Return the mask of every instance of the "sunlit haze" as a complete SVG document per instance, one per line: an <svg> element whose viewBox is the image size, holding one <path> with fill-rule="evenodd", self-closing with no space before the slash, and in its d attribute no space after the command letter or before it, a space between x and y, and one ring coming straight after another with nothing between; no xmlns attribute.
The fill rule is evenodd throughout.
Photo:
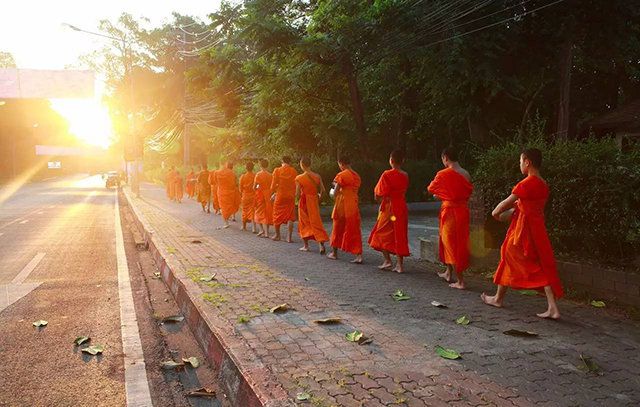
<svg viewBox="0 0 640 407"><path fill-rule="evenodd" d="M92 99L51 99L52 107L70 122L70 133L77 137L81 141L87 144L104 148L108 147L111 143L112 139L112 126L107 107L96 98Z"/></svg>

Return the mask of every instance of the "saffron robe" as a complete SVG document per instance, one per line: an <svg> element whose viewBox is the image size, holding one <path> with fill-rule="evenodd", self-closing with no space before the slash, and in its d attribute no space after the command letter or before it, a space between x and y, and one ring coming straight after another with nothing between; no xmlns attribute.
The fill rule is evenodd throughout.
<svg viewBox="0 0 640 407"><path fill-rule="evenodd" d="M439 253L441 262L454 266L456 272L461 273L469 267L469 225L470 217L467 203L473 190L473 185L464 176L453 169L447 168L438 172L428 187L428 191L442 201L439 217L439 227L440 231L439 244Z"/></svg>
<svg viewBox="0 0 640 407"><path fill-rule="evenodd" d="M179 172L176 171L173 177L173 199L177 201L181 201L183 197L184 193L183 183L183 179Z"/></svg>
<svg viewBox="0 0 640 407"><path fill-rule="evenodd" d="M272 202L270 198L270 194L272 181L272 176L268 171L262 170L256 174L254 182L255 194L255 223L270 225L273 224L273 209Z"/></svg>
<svg viewBox="0 0 640 407"><path fill-rule="evenodd" d="M369 245L374 249L380 251L386 251L401 256L409 256L410 253L408 243L408 212L405 195L409 184L409 178L407 174L397 169L393 169L384 171L374 189L375 196L381 198L381 202L377 221L372 230L368 240Z"/></svg>
<svg viewBox="0 0 640 407"><path fill-rule="evenodd" d="M191 199L194 195L195 191L195 175L193 171L190 171L186 176L186 193Z"/></svg>
<svg viewBox="0 0 640 407"><path fill-rule="evenodd" d="M275 226L287 223L291 221L295 221L295 198L296 188L295 179L298 174L296 170L291 165L285 165L274 169L271 188L272 193L275 193L275 198L273 206L273 222Z"/></svg>
<svg viewBox="0 0 640 407"><path fill-rule="evenodd" d="M339 172L333 181L341 187L336 195L332 215L333 225L330 242L332 247L340 250L358 255L362 253L361 216L360 218L358 191L361 184L361 178L355 171L349 169Z"/></svg>
<svg viewBox="0 0 640 407"><path fill-rule="evenodd" d="M545 286L551 286L555 297L559 298L563 296L563 289L558 275L555 258L545 225L544 208L549 195L549 189L546 183L540 178L536 176L528 176L513 188L512 193L518 197L507 233L501 248L501 259L494 277L494 283L518 289L541 289Z"/></svg>
<svg viewBox="0 0 640 407"><path fill-rule="evenodd" d="M172 180L173 172L174 171L170 170L166 173L165 178L165 184L166 196L170 199L172 199L171 194Z"/></svg>
<svg viewBox="0 0 640 407"><path fill-rule="evenodd" d="M170 200L174 200L176 199L175 186L175 179L177 175L178 174L176 170L172 170L168 173L167 177L168 189L168 196Z"/></svg>
<svg viewBox="0 0 640 407"><path fill-rule="evenodd" d="M209 172L208 181L210 187L211 195L211 200L214 211L217 212L220 208L218 196L218 186L216 178L216 173L218 172L214 170Z"/></svg>
<svg viewBox="0 0 640 407"><path fill-rule="evenodd" d="M209 203L210 199L211 191L208 179L209 179L209 170L204 169L199 172L197 179L198 191L198 200L202 205Z"/></svg>
<svg viewBox="0 0 640 407"><path fill-rule="evenodd" d="M295 182L299 185L300 190L300 194L298 206L298 228L299 234L302 239L314 240L318 242L325 242L329 240L329 236L324 228L320 214L319 195L321 179L313 175L307 173L303 173L295 178Z"/></svg>
<svg viewBox="0 0 640 407"><path fill-rule="evenodd" d="M238 191L236 181L236 176L232 169L224 168L223 169L216 171L216 178L218 193L218 199L223 219L228 219L239 210Z"/></svg>
<svg viewBox="0 0 640 407"><path fill-rule="evenodd" d="M239 181L241 197L242 215L242 220L245 222L253 222L255 213L255 197L254 184L255 174L252 172L247 172L241 176Z"/></svg>

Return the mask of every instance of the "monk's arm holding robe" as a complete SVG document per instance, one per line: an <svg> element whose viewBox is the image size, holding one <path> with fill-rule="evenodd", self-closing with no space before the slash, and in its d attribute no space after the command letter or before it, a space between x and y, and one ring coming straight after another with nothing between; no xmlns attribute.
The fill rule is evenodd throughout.
<svg viewBox="0 0 640 407"><path fill-rule="evenodd" d="M492 216L497 220L503 222L509 222L514 212L514 206L519 197L512 193L510 196L501 202L496 206L492 212Z"/></svg>

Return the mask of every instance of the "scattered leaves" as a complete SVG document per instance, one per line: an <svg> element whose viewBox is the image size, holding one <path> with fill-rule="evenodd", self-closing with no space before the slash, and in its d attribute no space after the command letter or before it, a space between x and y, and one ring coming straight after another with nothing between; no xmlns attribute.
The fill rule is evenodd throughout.
<svg viewBox="0 0 640 407"><path fill-rule="evenodd" d="M170 361L165 361L161 363L161 367L166 370L171 370L183 368L186 365L183 363L179 363L172 360Z"/></svg>
<svg viewBox="0 0 640 407"><path fill-rule="evenodd" d="M183 363L188 364L190 364L194 369L199 367L200 365L199 361L197 357L191 357L187 358L182 358Z"/></svg>
<svg viewBox="0 0 640 407"><path fill-rule="evenodd" d="M453 360L462 358L461 357L461 355L456 351L452 349L447 349L439 345L438 344L435 348L436 353L443 358Z"/></svg>
<svg viewBox="0 0 640 407"><path fill-rule="evenodd" d="M74 344L77 346L79 346L86 342L90 341L90 337L86 336L79 336L74 340Z"/></svg>
<svg viewBox="0 0 640 407"><path fill-rule="evenodd" d="M270 311L272 313L282 313L287 312L290 308L288 304L286 303L282 303L284 304L281 304L271 308Z"/></svg>
<svg viewBox="0 0 640 407"><path fill-rule="evenodd" d="M194 244L200 244L203 242L199 240L192 240L191 243Z"/></svg>
<svg viewBox="0 0 640 407"><path fill-rule="evenodd" d="M535 290L519 290L518 292L522 295L533 296L537 296L538 294L539 293Z"/></svg>
<svg viewBox="0 0 640 407"><path fill-rule="evenodd" d="M240 323L246 323L250 322L251 318L250 316L242 315L238 317L237 322Z"/></svg>
<svg viewBox="0 0 640 407"><path fill-rule="evenodd" d="M177 249L174 247L167 247L166 249L169 254L173 254L177 253Z"/></svg>
<svg viewBox="0 0 640 407"><path fill-rule="evenodd" d="M154 278L159 279L161 278L161 273L159 272L154 272Z"/></svg>
<svg viewBox="0 0 640 407"><path fill-rule="evenodd" d="M467 325L471 322L469 318L465 315L461 316L462 317L457 318L455 322L460 325Z"/></svg>
<svg viewBox="0 0 640 407"><path fill-rule="evenodd" d="M399 289L392 294L392 298L396 301L402 301L407 300L412 298L406 294L403 290Z"/></svg>
<svg viewBox="0 0 640 407"><path fill-rule="evenodd" d="M447 308L449 307L437 301L433 301L432 300L431 305L438 308Z"/></svg>
<svg viewBox="0 0 640 407"><path fill-rule="evenodd" d="M306 392L299 392L298 394L297 392L296 399L299 401L305 401L310 399L311 397L312 396L308 393Z"/></svg>
<svg viewBox="0 0 640 407"><path fill-rule="evenodd" d="M190 391L185 395L188 397L215 397L217 393L213 390L206 388L201 388L194 390Z"/></svg>
<svg viewBox="0 0 640 407"><path fill-rule="evenodd" d="M313 321L314 323L326 325L339 324L342 322L341 318L335 317L328 317L330 318L318 319Z"/></svg>
<svg viewBox="0 0 640 407"><path fill-rule="evenodd" d="M310 281L310 280L308 277L304 277L305 282L306 281Z"/></svg>
<svg viewBox="0 0 640 407"><path fill-rule="evenodd" d="M161 322L164 323L174 323L181 322L184 320L184 316L178 315L172 315L174 316L170 316L163 318Z"/></svg>
<svg viewBox="0 0 640 407"><path fill-rule="evenodd" d="M48 321L44 320L40 320L33 322L33 326L38 327L43 327L48 325Z"/></svg>
<svg viewBox="0 0 640 407"><path fill-rule="evenodd" d="M214 273L209 276L203 277L200 278L200 281L206 282L210 282L214 280L216 280L217 273Z"/></svg>
<svg viewBox="0 0 640 407"><path fill-rule="evenodd" d="M589 303L594 307L598 308L602 308L606 307L606 303L604 301L598 300L593 300Z"/></svg>
<svg viewBox="0 0 640 407"><path fill-rule="evenodd" d="M95 355L103 353L104 349L104 347L100 345L96 344L97 345L92 345L86 348L81 349L82 352L87 353L93 355Z"/></svg>
<svg viewBox="0 0 640 407"><path fill-rule="evenodd" d="M528 331L524 331L513 329L512 329L502 332L507 335L521 337L527 337L531 338L534 337L538 337L538 334L534 332Z"/></svg>
<svg viewBox="0 0 640 407"><path fill-rule="evenodd" d="M584 354L580 354L580 359L582 363L582 364L579 368L582 370L586 371L588 373L593 373L598 375L602 375L602 373L599 366L592 360L592 358L585 355Z"/></svg>
<svg viewBox="0 0 640 407"><path fill-rule="evenodd" d="M348 341L353 342L357 342L363 337L363 333L357 330L355 330L355 331L347 333L345 336Z"/></svg>

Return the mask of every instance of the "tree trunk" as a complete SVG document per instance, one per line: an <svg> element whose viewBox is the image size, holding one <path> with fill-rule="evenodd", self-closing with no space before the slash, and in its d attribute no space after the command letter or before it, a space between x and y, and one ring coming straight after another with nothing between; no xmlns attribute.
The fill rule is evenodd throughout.
<svg viewBox="0 0 640 407"><path fill-rule="evenodd" d="M348 82L352 108L353 117L356 125L356 129L362 154L365 159L368 155L367 133L364 113L364 109L360 92L359 90L357 74L351 62L348 58L345 58L342 67L345 75Z"/></svg>
<svg viewBox="0 0 640 407"><path fill-rule="evenodd" d="M557 140L564 140L568 139L570 122L570 100L571 74L573 51L573 42L569 39L564 43L560 52L559 67L560 79L559 77L560 93L557 116L557 124L555 136Z"/></svg>
<svg viewBox="0 0 640 407"><path fill-rule="evenodd" d="M483 146L487 140L488 129L486 124L479 114L473 114L468 116L467 117L467 121L470 139L470 140L478 145Z"/></svg>

